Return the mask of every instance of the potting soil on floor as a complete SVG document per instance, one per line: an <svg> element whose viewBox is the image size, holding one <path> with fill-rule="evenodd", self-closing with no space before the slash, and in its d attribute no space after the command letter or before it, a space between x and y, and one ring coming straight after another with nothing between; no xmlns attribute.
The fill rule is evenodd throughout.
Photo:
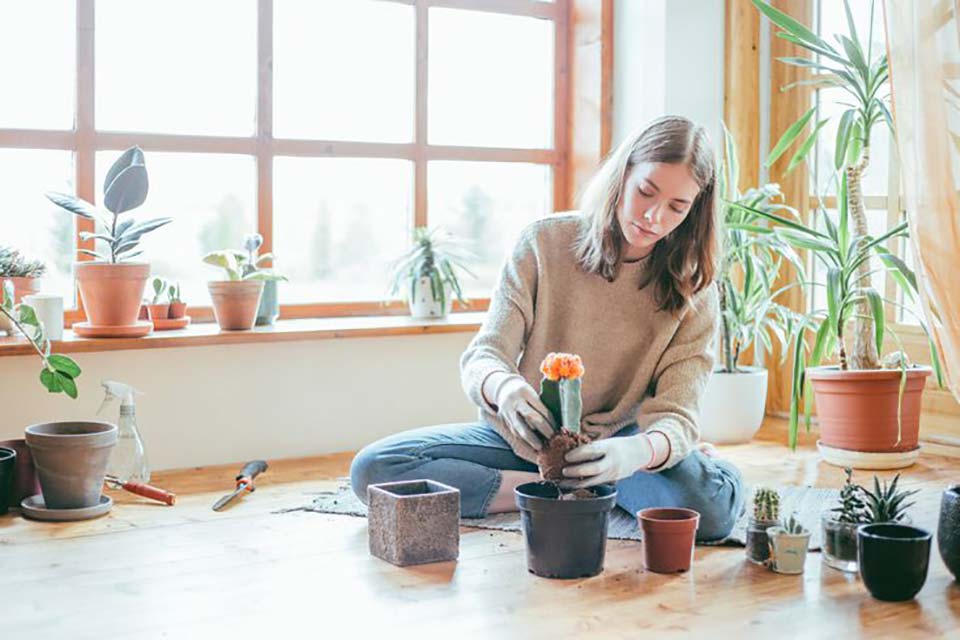
<svg viewBox="0 0 960 640"><path fill-rule="evenodd" d="M797 517L811 533L809 547L810 551L819 551L821 544L821 513L835 505L839 497L839 490L792 486L775 486L781 497L781 513L787 515L796 513ZM335 490L320 492L309 505L292 510L366 517L367 513L366 507L351 490L348 479L342 478ZM608 538L617 539L638 540L642 537L635 517L618 507L612 512L608 528ZM461 519L461 526L521 532L520 514L515 512L493 515L480 519ZM702 544L744 546L750 510L746 510L739 519L730 535L724 540ZM747 487L744 494L751 497L753 488Z"/></svg>

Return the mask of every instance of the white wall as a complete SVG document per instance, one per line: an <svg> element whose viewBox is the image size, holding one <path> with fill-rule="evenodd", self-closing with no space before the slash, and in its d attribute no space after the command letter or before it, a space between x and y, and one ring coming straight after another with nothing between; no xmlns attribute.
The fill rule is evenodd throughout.
<svg viewBox="0 0 960 640"><path fill-rule="evenodd" d="M668 114L685 116L706 126L716 145L722 135L724 64L724 0L616 0L614 7L614 104L613 130L614 144L622 140L629 132L655 117Z"/></svg>
<svg viewBox="0 0 960 640"><path fill-rule="evenodd" d="M38 359L28 356L0 357L0 439L22 437L23 427L44 420L93 419L102 398L100 379L117 379L129 383L148 393L137 402L137 418L153 467L159 469L233 462L256 458L281 458L354 450L379 437L408 428L438 423L474 420L477 414L460 389L458 360L472 333L415 336L341 339L278 343L83 353L74 356L82 368L79 400L48 394L37 381Z"/></svg>

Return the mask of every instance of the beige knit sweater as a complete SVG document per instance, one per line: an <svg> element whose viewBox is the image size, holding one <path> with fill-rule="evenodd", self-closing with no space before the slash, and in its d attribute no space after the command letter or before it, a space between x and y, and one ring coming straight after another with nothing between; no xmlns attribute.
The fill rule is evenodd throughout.
<svg viewBox="0 0 960 640"><path fill-rule="evenodd" d="M538 366L549 352L579 353L584 363L582 430L594 438L607 438L635 420L642 430L663 432L670 444L671 453L659 470L672 467L686 456L698 441L698 402L714 363L712 344L719 317L717 289L712 285L695 296L692 307L677 315L656 309L652 285L639 290L638 280L648 260L624 264L616 280L609 283L599 275L586 273L575 258L574 244L587 218L577 213L565 213L542 218L525 229L501 274L484 324L461 357L461 383L468 397L480 408L480 418L492 425L520 457L535 462L536 452L508 429L482 394L483 381L493 372L519 373L538 391L541 377Z"/></svg>

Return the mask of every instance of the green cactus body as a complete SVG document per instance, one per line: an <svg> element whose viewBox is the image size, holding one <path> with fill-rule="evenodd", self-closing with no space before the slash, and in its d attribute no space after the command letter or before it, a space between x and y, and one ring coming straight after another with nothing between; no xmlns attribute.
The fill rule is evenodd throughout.
<svg viewBox="0 0 960 640"><path fill-rule="evenodd" d="M779 495L775 490L767 488L758 488L754 496L754 507L753 516L756 521L777 522L780 517L780 502Z"/></svg>
<svg viewBox="0 0 960 640"><path fill-rule="evenodd" d="M581 379L563 379L555 381L544 377L541 382L540 397L545 406L549 409L556 424L574 433L579 433L582 413L582 399L581 395L582 383Z"/></svg>

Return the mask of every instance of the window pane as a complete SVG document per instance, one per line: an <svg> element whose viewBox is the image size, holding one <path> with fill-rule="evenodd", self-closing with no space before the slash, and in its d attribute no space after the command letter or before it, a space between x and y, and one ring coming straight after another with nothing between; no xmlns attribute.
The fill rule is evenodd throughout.
<svg viewBox="0 0 960 640"><path fill-rule="evenodd" d="M428 164L428 200L429 222L431 226L441 226L468 242L479 261L470 268L477 276L476 280L466 276L461 283L468 296L489 298L505 258L509 255L523 228L534 220L550 212L552 208L551 172L549 166L536 164L437 161Z"/></svg>
<svg viewBox="0 0 960 640"><path fill-rule="evenodd" d="M0 128L72 129L74 120L75 72L75 0L50 0L43 2L12 1L0 4L0 75L3 85L3 98L0 102Z"/></svg>
<svg viewBox="0 0 960 640"><path fill-rule="evenodd" d="M74 294L72 267L75 257L75 230L74 215L54 205L43 195L48 191L74 193L72 155L67 151L0 149L0 191L3 195L4 205L0 211L0 224L3 234L0 244L19 250L29 257L43 259L48 267L41 284L43 292L63 295L66 308L74 307Z"/></svg>
<svg viewBox="0 0 960 640"><path fill-rule="evenodd" d="M203 256L210 251L240 247L243 235L256 231L256 177L254 159L247 156L146 152L146 164L150 181L148 197L142 206L125 215L141 220L168 216L174 219L172 223L144 236L141 244L144 254L137 259L152 263L152 274L181 284L181 293L188 305L209 306L211 301L205 282L222 277L217 270L202 263ZM102 202L102 184L107 171L119 155L118 150L97 153L98 202Z"/></svg>
<svg viewBox="0 0 960 640"><path fill-rule="evenodd" d="M413 141L415 97L415 7L390 2L291 0L278 0L274 6L274 132L276 137L391 142Z"/></svg>
<svg viewBox="0 0 960 640"><path fill-rule="evenodd" d="M433 8L429 12L429 140L430 144L531 148L549 148L553 147L554 35L553 21L462 10Z"/></svg>
<svg viewBox="0 0 960 640"><path fill-rule="evenodd" d="M246 135L254 132L256 98L256 3L252 0L223 0L146 2L142 0L99 0L96 4L96 124L98 129L188 134L221 134Z"/></svg>
<svg viewBox="0 0 960 640"><path fill-rule="evenodd" d="M281 303L379 300L386 298L390 265L407 246L412 225L413 179L413 164L404 160L277 157L274 163L274 232L277 266L291 281L280 284Z"/></svg>

